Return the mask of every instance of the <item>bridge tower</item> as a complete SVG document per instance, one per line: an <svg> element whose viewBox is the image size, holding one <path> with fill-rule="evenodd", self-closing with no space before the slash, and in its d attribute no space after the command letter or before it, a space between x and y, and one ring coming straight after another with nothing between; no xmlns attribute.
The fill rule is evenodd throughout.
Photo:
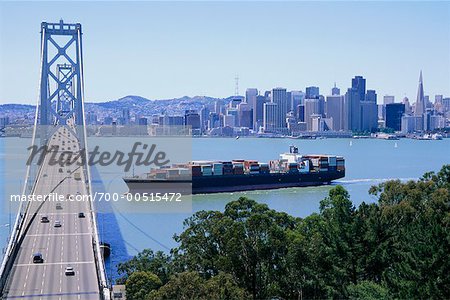
<svg viewBox="0 0 450 300"><path fill-rule="evenodd" d="M66 125L68 119L73 119L75 125L79 125L84 126L85 123L83 105L84 99L83 58L82 53L82 31L81 24L66 24L61 19L59 23L52 23L42 22L41 27L41 68L38 119L38 125Z"/></svg>

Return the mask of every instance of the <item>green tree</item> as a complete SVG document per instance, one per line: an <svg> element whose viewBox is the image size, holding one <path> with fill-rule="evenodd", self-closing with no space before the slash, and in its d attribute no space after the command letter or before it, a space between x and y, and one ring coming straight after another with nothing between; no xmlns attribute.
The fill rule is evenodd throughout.
<svg viewBox="0 0 450 300"><path fill-rule="evenodd" d="M161 280L154 274L150 272L140 271L136 271L131 274L127 279L125 284L126 286L127 299L132 300L144 300L151 291L159 288L162 284Z"/></svg>
<svg viewBox="0 0 450 300"><path fill-rule="evenodd" d="M348 288L349 294L349 299L354 300L373 300L386 299L390 299L388 292L388 290L380 285L370 281L362 281L357 284L350 284Z"/></svg>
<svg viewBox="0 0 450 300"><path fill-rule="evenodd" d="M194 299L198 299L207 300L211 299L220 300L238 300L248 298L245 290L238 287L231 275L220 272L218 275L214 276L207 280L203 279L197 272L183 272L172 276L168 283L167 283L158 290L155 290L150 293L147 298L148 300L171 299L187 300Z"/></svg>
<svg viewBox="0 0 450 300"><path fill-rule="evenodd" d="M216 212L199 212L185 222L186 229L181 235L174 237L181 245L174 251L179 268L183 267L189 270L197 271L207 278L217 274L221 271L231 274L235 278L240 286L246 288L254 298L263 298L277 296L284 292L280 285L280 281L286 270L285 259L288 249L287 229L295 227L296 219L284 213L277 212L268 208L267 206L241 196L237 201L230 202L226 205L224 213Z"/></svg>
<svg viewBox="0 0 450 300"><path fill-rule="evenodd" d="M139 271L143 271L150 272L158 276L158 277L162 282L163 284L167 282L172 272L171 268L172 268L169 256L160 251L155 253L149 249L145 249L139 253L130 260L122 263L119 263L117 268L118 270L118 274L123 276L118 280L118 283L125 283L128 277L135 272Z"/></svg>

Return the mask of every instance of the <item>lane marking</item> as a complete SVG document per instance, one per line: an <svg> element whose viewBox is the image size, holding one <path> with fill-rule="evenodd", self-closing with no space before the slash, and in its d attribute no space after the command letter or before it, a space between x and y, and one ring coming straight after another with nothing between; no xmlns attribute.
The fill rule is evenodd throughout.
<svg viewBox="0 0 450 300"><path fill-rule="evenodd" d="M70 236L87 235L92 235L92 233L86 232L82 233L58 233L52 234L54 233L45 234L47 233L39 234L32 234L27 236L31 236L29 237L33 236L41 237L50 236Z"/></svg>
<svg viewBox="0 0 450 300"><path fill-rule="evenodd" d="M37 294L33 294L18 296L7 296L6 299L21 298L43 297L55 297L68 296L72 296L79 295L77 296L84 295L97 295L101 294L97 291L89 291L85 292L75 292L57 293L53 293Z"/></svg>
<svg viewBox="0 0 450 300"><path fill-rule="evenodd" d="M32 263L26 264L16 264L13 266L19 267L34 266L38 266L55 265L62 265L66 264L70 265L85 264L92 264L96 262L93 260L91 261L75 261L63 262L45 263L36 264Z"/></svg>

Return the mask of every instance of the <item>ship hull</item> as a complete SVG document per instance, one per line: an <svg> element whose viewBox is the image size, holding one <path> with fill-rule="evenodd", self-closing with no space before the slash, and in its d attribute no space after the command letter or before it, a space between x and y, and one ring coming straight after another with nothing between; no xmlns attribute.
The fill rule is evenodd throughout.
<svg viewBox="0 0 450 300"><path fill-rule="evenodd" d="M242 191L275 189L293 187L315 186L329 184L334 180L345 177L345 171L329 171L327 172L299 173L281 173L230 175L192 177L192 180L151 179L139 178L124 178L130 193L176 192L184 194L204 194Z"/></svg>

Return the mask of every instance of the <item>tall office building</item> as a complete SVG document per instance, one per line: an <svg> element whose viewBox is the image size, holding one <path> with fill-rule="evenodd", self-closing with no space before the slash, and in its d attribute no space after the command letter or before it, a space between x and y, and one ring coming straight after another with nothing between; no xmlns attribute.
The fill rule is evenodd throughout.
<svg viewBox="0 0 450 300"><path fill-rule="evenodd" d="M366 89L366 79L365 79L361 76L355 76L352 80L352 88L356 90L359 96L360 101L364 101L365 97Z"/></svg>
<svg viewBox="0 0 450 300"><path fill-rule="evenodd" d="M352 80L352 87L348 89L345 96L344 115L344 130L361 131L374 131L378 126L378 119L377 96L375 90L368 90L366 94L366 80L361 76L355 76Z"/></svg>
<svg viewBox="0 0 450 300"><path fill-rule="evenodd" d="M383 103L384 105L391 104L395 102L395 96L387 95L386 94L383 98Z"/></svg>
<svg viewBox="0 0 450 300"><path fill-rule="evenodd" d="M444 111L443 102L443 95L435 95L434 109L437 113L441 113L441 115Z"/></svg>
<svg viewBox="0 0 450 300"><path fill-rule="evenodd" d="M300 123L301 122L305 122L305 105L303 104L297 106L297 117Z"/></svg>
<svg viewBox="0 0 450 300"><path fill-rule="evenodd" d="M402 102L405 106L405 114L411 114L412 112L412 108L410 103L408 97L405 96L402 101Z"/></svg>
<svg viewBox="0 0 450 300"><path fill-rule="evenodd" d="M361 115L360 113L361 119L360 123L361 125L361 129L359 130L366 132L373 132L377 130L378 124L378 111L376 102L368 101L363 101L360 103L361 109Z"/></svg>
<svg viewBox="0 0 450 300"><path fill-rule="evenodd" d="M220 118L219 114L215 113L216 112L211 112L208 119L208 123L207 128L210 130L214 128L220 127Z"/></svg>
<svg viewBox="0 0 450 300"><path fill-rule="evenodd" d="M128 125L130 122L130 112L128 108L123 108L122 111L122 121L123 125Z"/></svg>
<svg viewBox="0 0 450 300"><path fill-rule="evenodd" d="M235 127L239 126L238 122L239 122L238 110L237 107L235 108L228 107L226 113L227 116L231 115L234 116L234 123L232 126L230 125L228 126L234 127Z"/></svg>
<svg viewBox="0 0 450 300"><path fill-rule="evenodd" d="M297 111L297 106L302 104L304 103L305 95L306 94L301 91L291 91L290 93L291 97L290 100L290 104L288 110L293 112L294 113L294 117L298 118Z"/></svg>
<svg viewBox="0 0 450 300"><path fill-rule="evenodd" d="M402 117L404 115L405 111L405 105L401 103L390 103L386 105L386 127L393 129L395 131L400 131L401 129Z"/></svg>
<svg viewBox="0 0 450 300"><path fill-rule="evenodd" d="M258 90L255 88L248 88L246 91L245 102L249 104L250 108L253 108L255 101L256 103L256 98L258 95Z"/></svg>
<svg viewBox="0 0 450 300"><path fill-rule="evenodd" d="M272 102L265 102L263 106L263 126L264 132L267 132L274 133L279 129L278 125L278 106L276 103Z"/></svg>
<svg viewBox="0 0 450 300"><path fill-rule="evenodd" d="M204 132L206 131L207 127L208 120L209 118L210 110L205 104L200 111L200 123L201 131Z"/></svg>
<svg viewBox="0 0 450 300"><path fill-rule="evenodd" d="M318 116L322 117L322 115L320 112L320 104L319 99L305 99L304 112L304 119L307 125L307 130L310 131L312 130L312 122L313 116Z"/></svg>
<svg viewBox="0 0 450 300"><path fill-rule="evenodd" d="M332 125L333 130L338 131L343 130L344 128L344 123L343 125L344 117L344 96L338 95L334 95L330 96L327 96L326 101L326 114L327 118L331 118L332 119L333 127Z"/></svg>
<svg viewBox="0 0 450 300"><path fill-rule="evenodd" d="M311 86L310 87L306 87L306 93L305 98L310 99L314 99L318 97L320 93L319 92L319 87Z"/></svg>
<svg viewBox="0 0 450 300"><path fill-rule="evenodd" d="M415 109L414 114L417 116L421 116L424 114L426 110L424 93L423 84L422 71L420 71L419 82L417 96L415 105Z"/></svg>
<svg viewBox="0 0 450 300"><path fill-rule="evenodd" d="M425 117L426 109L426 102L424 94L423 83L422 71L420 71L418 89L416 101L414 111L414 115L422 119L422 121L420 121L416 122L417 126L415 129L420 131L425 129L425 125L426 121L425 122L426 115Z"/></svg>
<svg viewBox="0 0 450 300"><path fill-rule="evenodd" d="M192 127L191 128L192 134L195 135L200 134L201 132L200 116L196 110L186 110L185 113L184 121L184 125Z"/></svg>
<svg viewBox="0 0 450 300"><path fill-rule="evenodd" d="M361 100L357 88L349 88L345 94L344 117L344 130L355 131L361 131L361 124L360 109L361 111L360 104Z"/></svg>
<svg viewBox="0 0 450 300"><path fill-rule="evenodd" d="M367 90L365 97L365 101L361 101L361 131L376 131L378 124L378 116L377 99L377 95L375 90Z"/></svg>
<svg viewBox="0 0 450 300"><path fill-rule="evenodd" d="M238 107L239 127L253 128L253 122L252 118L253 118L252 110L251 106L247 103L240 103Z"/></svg>
<svg viewBox="0 0 450 300"><path fill-rule="evenodd" d="M330 95L335 96L340 95L340 89L336 87L336 83L334 83L334 87L332 89L332 94Z"/></svg>
<svg viewBox="0 0 450 300"><path fill-rule="evenodd" d="M271 98L273 103L277 104L277 114L276 125L279 131L283 131L284 128L287 128L286 118L288 110L289 103L287 95L287 92L285 88L274 88L273 90L272 88Z"/></svg>
<svg viewBox="0 0 450 300"><path fill-rule="evenodd" d="M264 126L263 125L264 111L264 103L268 102L267 98L264 96L258 95L255 102L253 106L253 128L255 131L259 131L260 127Z"/></svg>

